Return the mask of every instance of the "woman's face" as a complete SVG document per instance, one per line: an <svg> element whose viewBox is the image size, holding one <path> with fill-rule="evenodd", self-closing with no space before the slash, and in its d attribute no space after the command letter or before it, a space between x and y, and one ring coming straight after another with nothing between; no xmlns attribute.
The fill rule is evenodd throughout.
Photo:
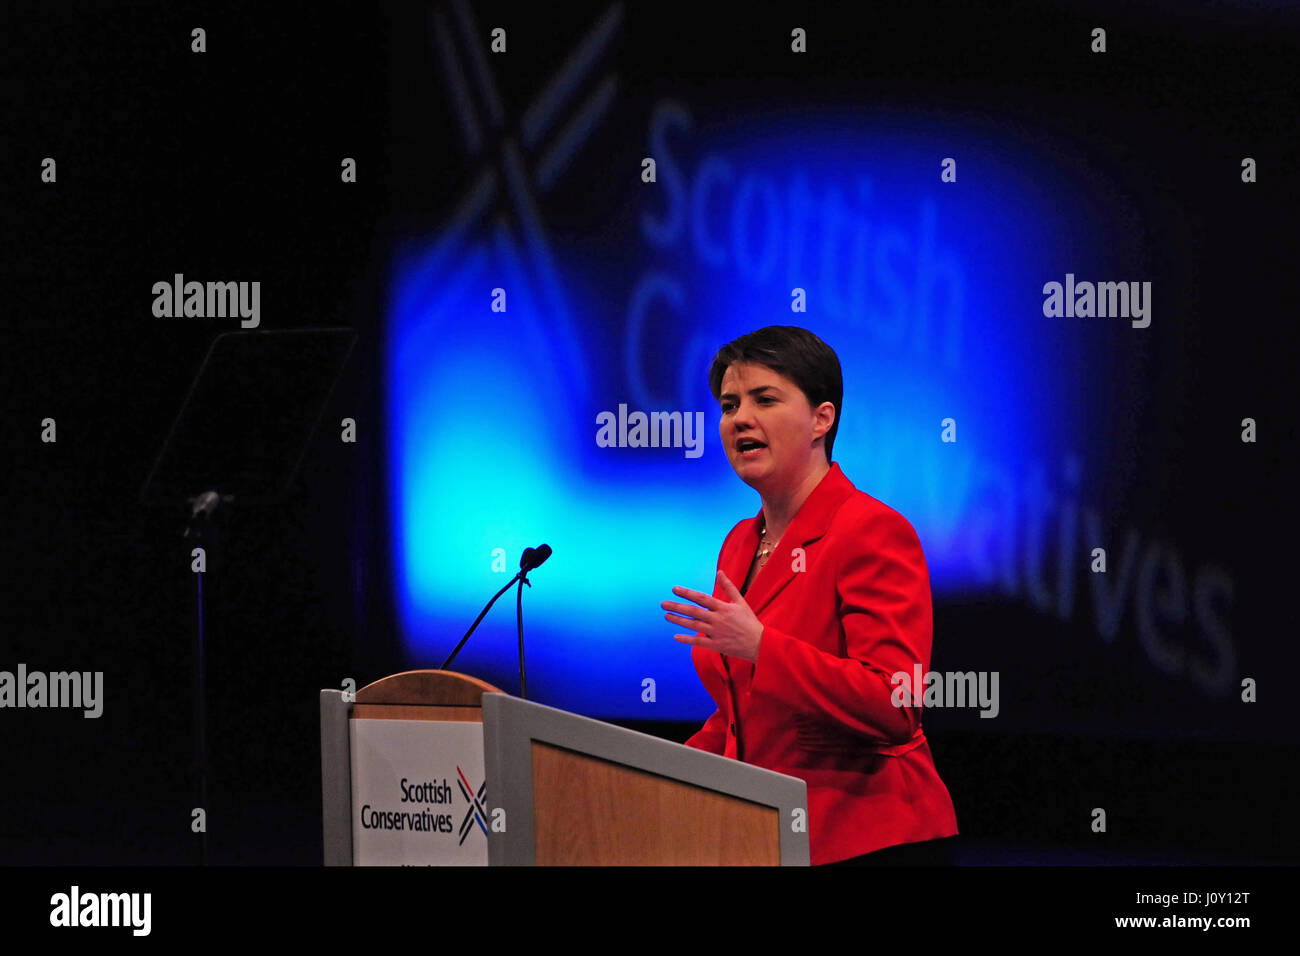
<svg viewBox="0 0 1300 956"><path fill-rule="evenodd" d="M743 481L759 490L796 483L823 453L812 447L812 441L828 432L834 420L834 406L827 401L815 412L800 388L792 381L762 365L737 363L726 368L720 387L720 437L731 464ZM751 442L761 443L761 447L748 451Z"/></svg>

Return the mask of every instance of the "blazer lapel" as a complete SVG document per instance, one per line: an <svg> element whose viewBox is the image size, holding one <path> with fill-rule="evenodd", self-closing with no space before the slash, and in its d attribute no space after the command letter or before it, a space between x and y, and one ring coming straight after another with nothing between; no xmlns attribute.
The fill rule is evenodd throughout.
<svg viewBox="0 0 1300 956"><path fill-rule="evenodd" d="M720 561L721 569L739 590L743 586L759 543L758 529L761 517L761 510L759 515L746 521L741 527ZM715 582L714 597L723 597L722 589ZM752 594L756 581L751 583L749 594Z"/></svg>
<svg viewBox="0 0 1300 956"><path fill-rule="evenodd" d="M802 548L823 536L840 505L854 492L855 488L843 474L837 463L833 463L828 472L804 501L779 542L776 550L756 576L744 598L757 616L799 572L794 570L792 553L795 548ZM749 521L738 538L735 555L723 569L738 587L742 584L759 542L758 528L762 511Z"/></svg>
<svg viewBox="0 0 1300 956"><path fill-rule="evenodd" d="M822 537L839 507L856 489L835 463L804 502L784 534L777 549L756 576L744 598L757 616L794 577L792 550L796 547L804 547ZM762 517L761 508L759 513L744 523L721 558L722 570L738 589L742 587L759 544L758 530ZM717 664L725 675L732 700L736 701L738 689L747 694L754 666L752 662L740 660L733 662L719 653ZM713 597L722 598L721 588L715 586Z"/></svg>

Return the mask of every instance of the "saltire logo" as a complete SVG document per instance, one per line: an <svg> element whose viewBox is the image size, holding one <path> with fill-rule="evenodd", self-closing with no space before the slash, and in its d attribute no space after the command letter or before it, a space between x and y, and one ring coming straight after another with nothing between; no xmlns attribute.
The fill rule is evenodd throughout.
<svg viewBox="0 0 1300 956"><path fill-rule="evenodd" d="M486 810L483 802L486 786L486 779L480 786L477 791L473 789L459 764L457 768L459 788L470 805L459 829L459 841L458 845L462 845L467 837L472 831L475 821L487 838L487 831L485 822Z"/></svg>

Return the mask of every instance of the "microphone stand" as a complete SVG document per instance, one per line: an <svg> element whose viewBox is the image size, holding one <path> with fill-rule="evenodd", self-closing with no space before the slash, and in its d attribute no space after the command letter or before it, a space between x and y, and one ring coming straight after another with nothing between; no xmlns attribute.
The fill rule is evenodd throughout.
<svg viewBox="0 0 1300 956"><path fill-rule="evenodd" d="M446 670L461 650L473 632L498 598L519 580L525 573L521 570L502 588L492 597L446 660L442 664L440 669Z"/></svg>
<svg viewBox="0 0 1300 956"><path fill-rule="evenodd" d="M196 622L193 661L193 699L194 767L197 804L204 814L203 827L199 834L199 866L206 866L208 861L207 815L209 811L208 800L208 762L206 728L206 698L205 609L204 586L205 571L195 572L196 590ZM203 546L205 567L214 550L216 531L214 517L220 502L233 500L232 496L222 496L211 490L190 499L193 510L183 537Z"/></svg>
<svg viewBox="0 0 1300 956"><path fill-rule="evenodd" d="M523 628L522 615L522 588L526 584L531 588L531 584L527 579L526 574L522 569L518 576L519 582L517 590L517 619L518 639L521 699L527 700L524 656Z"/></svg>
<svg viewBox="0 0 1300 956"><path fill-rule="evenodd" d="M524 585L532 586L526 575L550 555L550 548L544 545L539 549L527 548L521 562L520 571L503 587L490 600L441 666L440 670L446 670L457 656L479 624L498 598L518 581L517 600L517 620L521 700L526 698L526 673L524 653L522 610L522 590ZM534 563L533 559L536 552L542 553L541 559Z"/></svg>

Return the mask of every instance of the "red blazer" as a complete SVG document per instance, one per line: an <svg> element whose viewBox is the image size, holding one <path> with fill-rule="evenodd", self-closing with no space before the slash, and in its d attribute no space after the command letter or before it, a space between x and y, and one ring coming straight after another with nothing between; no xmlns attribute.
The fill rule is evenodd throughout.
<svg viewBox="0 0 1300 956"><path fill-rule="evenodd" d="M811 864L824 864L899 844L955 835L958 827L950 794L938 775L922 729L920 706L898 707L891 702L893 673L929 670L932 635L932 611L928 572L917 534L901 515L852 485L835 463L802 505L773 554L744 595L764 627L756 664L695 646L691 654L697 673L719 708L686 744L800 778L807 783ZM717 564L738 587L743 584L757 549L760 514L736 524L723 543Z"/></svg>

